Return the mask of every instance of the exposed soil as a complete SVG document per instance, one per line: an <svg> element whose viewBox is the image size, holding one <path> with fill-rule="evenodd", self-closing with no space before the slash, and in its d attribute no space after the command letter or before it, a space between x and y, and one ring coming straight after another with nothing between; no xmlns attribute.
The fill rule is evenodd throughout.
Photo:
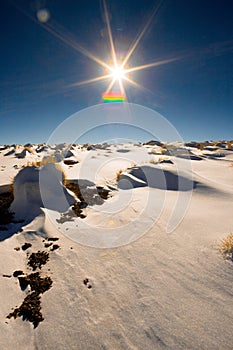
<svg viewBox="0 0 233 350"><path fill-rule="evenodd" d="M13 219L13 213L9 211L9 208L14 199L13 192L12 190L11 192L7 192L3 193L0 194L0 225L5 225L11 223ZM3 228L4 230L4 227Z"/></svg>
<svg viewBox="0 0 233 350"><path fill-rule="evenodd" d="M65 185L68 189L74 193L79 200L79 202L76 202L72 207L72 209L76 215L77 216L83 219L87 216L83 214L83 209L87 207L89 205L96 204L100 205L103 204L103 200L108 200L110 191L100 186L97 186L96 189L90 189L90 193L86 194L86 200L84 197L78 183L72 183L67 182Z"/></svg>

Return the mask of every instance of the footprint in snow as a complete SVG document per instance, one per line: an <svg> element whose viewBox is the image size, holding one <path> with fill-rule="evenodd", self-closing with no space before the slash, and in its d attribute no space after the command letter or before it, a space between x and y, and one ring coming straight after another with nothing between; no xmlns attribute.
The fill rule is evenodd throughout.
<svg viewBox="0 0 233 350"><path fill-rule="evenodd" d="M85 278L83 281L84 285L86 285L89 290L90 288L91 290L92 286L88 278Z"/></svg>

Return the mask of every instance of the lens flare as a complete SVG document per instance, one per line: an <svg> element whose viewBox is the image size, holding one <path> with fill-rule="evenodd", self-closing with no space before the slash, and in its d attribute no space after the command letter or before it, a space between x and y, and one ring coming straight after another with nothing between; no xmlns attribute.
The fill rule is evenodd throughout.
<svg viewBox="0 0 233 350"><path fill-rule="evenodd" d="M148 30L152 22L162 6L164 0L160 0L154 9L150 13L150 15L143 28L136 37L129 47L128 51L123 54L122 52L117 52L114 42L111 26L111 17L109 13L106 0L103 0L103 15L105 20L107 37L110 50L111 64L107 63L110 61L101 58L85 48L76 41L70 32L53 19L53 21L49 21L50 17L50 12L46 9L41 9L37 11L35 18L21 8L21 6L14 4L18 9L34 21L36 21L43 28L55 37L57 38L65 44L71 47L102 67L104 74L99 76L91 77L82 81L78 81L68 85L66 88L72 88L88 84L109 80L109 84L105 89L105 93L109 93L111 90L116 91L120 95L124 96L124 99L127 100L125 88L124 84L129 84L134 87L143 91L151 92L132 79L131 75L135 72L166 64L186 58L188 55L178 56L170 59L158 60L147 64L131 66L128 64L130 59L141 41L143 37Z"/></svg>
<svg viewBox="0 0 233 350"><path fill-rule="evenodd" d="M38 20L42 23L44 23L48 22L48 21L50 18L50 14L48 10L46 9L40 9L39 11L38 9L37 16Z"/></svg>
<svg viewBox="0 0 233 350"><path fill-rule="evenodd" d="M121 103L126 101L126 97L125 94L119 92L115 92L111 91L112 92L107 92L103 93L102 98L103 102L106 103Z"/></svg>

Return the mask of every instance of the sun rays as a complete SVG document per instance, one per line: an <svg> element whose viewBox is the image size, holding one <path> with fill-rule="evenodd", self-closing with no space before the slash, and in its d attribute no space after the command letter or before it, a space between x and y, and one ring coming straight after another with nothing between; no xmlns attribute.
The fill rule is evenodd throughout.
<svg viewBox="0 0 233 350"><path fill-rule="evenodd" d="M121 60L121 62L118 61L111 28L109 14L106 0L103 0L103 5L104 15L109 43L111 55L112 64L110 65L83 49L79 51L96 62L97 63L105 68L108 74L106 74L86 80L72 84L71 87L94 83L106 80L110 80L110 82L106 89L105 88L106 93L110 92L113 87L121 92L121 93L126 95L125 90L125 82L135 87L145 91L146 89L129 77L129 73L146 69L175 61L177 58L162 60L142 65L129 68L125 68L128 64L130 59L150 25L155 16L158 12L162 4L163 0L161 0L153 11L145 25L136 38L130 46L128 51L125 55Z"/></svg>
<svg viewBox="0 0 233 350"><path fill-rule="evenodd" d="M80 53L102 69L98 76L90 77L82 81L78 80L65 86L64 85L59 89L65 90L70 89L74 89L87 84L97 83L103 85L103 92L107 93L113 91L120 92L126 94L129 85L136 89L140 89L146 93L154 94L147 87L143 87L138 81L135 81L136 72L152 69L160 66L174 62L188 59L191 64L200 57L200 53L203 58L214 57L217 55L221 55L232 50L233 40L212 43L206 47L195 47L172 53L172 57L167 57L163 59L159 58L151 62L143 64L141 63L137 65L136 56L134 54L134 65L132 65L132 57L151 25L158 17L159 12L165 0L158 0L156 6L151 11L144 25L139 31L135 38L129 46L127 51L123 54L116 51L111 25L111 18L107 4L107 0L100 0L103 5L102 10L107 34L106 41L109 47L105 52L102 52L100 57L80 44L74 34L70 32L54 19L51 13L45 9L40 10L35 13L21 5L15 0L8 0L12 5L42 28L69 47ZM134 29L130 27L130 31Z"/></svg>
<svg viewBox="0 0 233 350"><path fill-rule="evenodd" d="M103 82L108 82L104 91L107 93L113 89L125 95L127 100L126 91L126 85L128 84L147 93L149 90L137 82L132 77L132 73L156 67L176 61L181 59L181 57L177 57L156 61L141 65L130 67L130 59L137 48L152 22L154 20L160 9L164 0L159 1L158 5L154 9L142 29L131 44L125 55L118 60L110 23L110 18L106 0L103 0L103 8L105 23L106 23L107 37L109 45L111 60L111 65L79 44L76 40L72 38L72 34L67 32L64 28L53 20L46 23L39 23L42 27L66 44L73 48L103 68L105 74L81 81L78 81L68 86L68 88L78 87L87 84Z"/></svg>
<svg viewBox="0 0 233 350"><path fill-rule="evenodd" d="M168 59L154 62L148 64L127 68L126 67L133 53L134 53L142 38L148 29L151 23L155 16L158 12L162 4L163 0L161 0L152 12L148 20L139 34L130 46L129 50L121 60L122 62L118 62L117 56L112 33L110 22L109 14L107 6L106 0L103 0L104 17L106 23L107 31L111 54L111 58L113 63L114 64L110 65L96 57L92 57L91 58L92 54L88 53L88 57L92 59L107 69L108 74L92 78L84 81L75 83L70 86L78 86L86 84L98 82L102 80L106 80L110 79L110 83L106 89L106 93L110 92L113 87L119 89L121 93L126 95L125 90L124 84L127 83L137 88L145 91L146 89L138 83L129 77L129 73L146 69L175 61L177 58ZM87 56L83 49L82 53Z"/></svg>

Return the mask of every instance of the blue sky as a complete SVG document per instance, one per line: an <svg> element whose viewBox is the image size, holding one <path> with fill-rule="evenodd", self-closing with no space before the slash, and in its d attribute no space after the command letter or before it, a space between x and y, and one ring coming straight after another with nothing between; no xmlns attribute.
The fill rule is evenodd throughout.
<svg viewBox="0 0 233 350"><path fill-rule="evenodd" d="M71 115L83 109L100 103L102 94L108 86L109 80L75 87L71 84L105 74L103 68L74 47L76 43L106 61L110 55L109 42L106 33L106 25L103 14L103 1L49 0L18 1L6 0L0 2L1 57L0 74L0 144L11 143L46 142L55 128ZM129 102L151 108L165 117L178 131L184 140L233 139L233 28L232 23L233 2L226 0L189 0L164 0L154 18L129 61L130 67L176 57L182 58L171 63L132 73L132 78L147 89L142 91L126 83L125 86ZM114 44L120 54L125 55L131 43L142 29L154 8L158 5L159 1L146 0L137 2L129 0L109 0L107 4L109 12ZM50 14L50 18L44 26L37 20L38 11L45 8ZM62 35L65 40L61 40L48 31L48 26L53 28ZM141 141L147 137L146 133L139 134L138 129L134 136ZM98 132L103 133L106 129L96 128L95 140L98 140ZM144 118L145 127L150 130L149 121ZM119 138L123 132L119 127Z"/></svg>

